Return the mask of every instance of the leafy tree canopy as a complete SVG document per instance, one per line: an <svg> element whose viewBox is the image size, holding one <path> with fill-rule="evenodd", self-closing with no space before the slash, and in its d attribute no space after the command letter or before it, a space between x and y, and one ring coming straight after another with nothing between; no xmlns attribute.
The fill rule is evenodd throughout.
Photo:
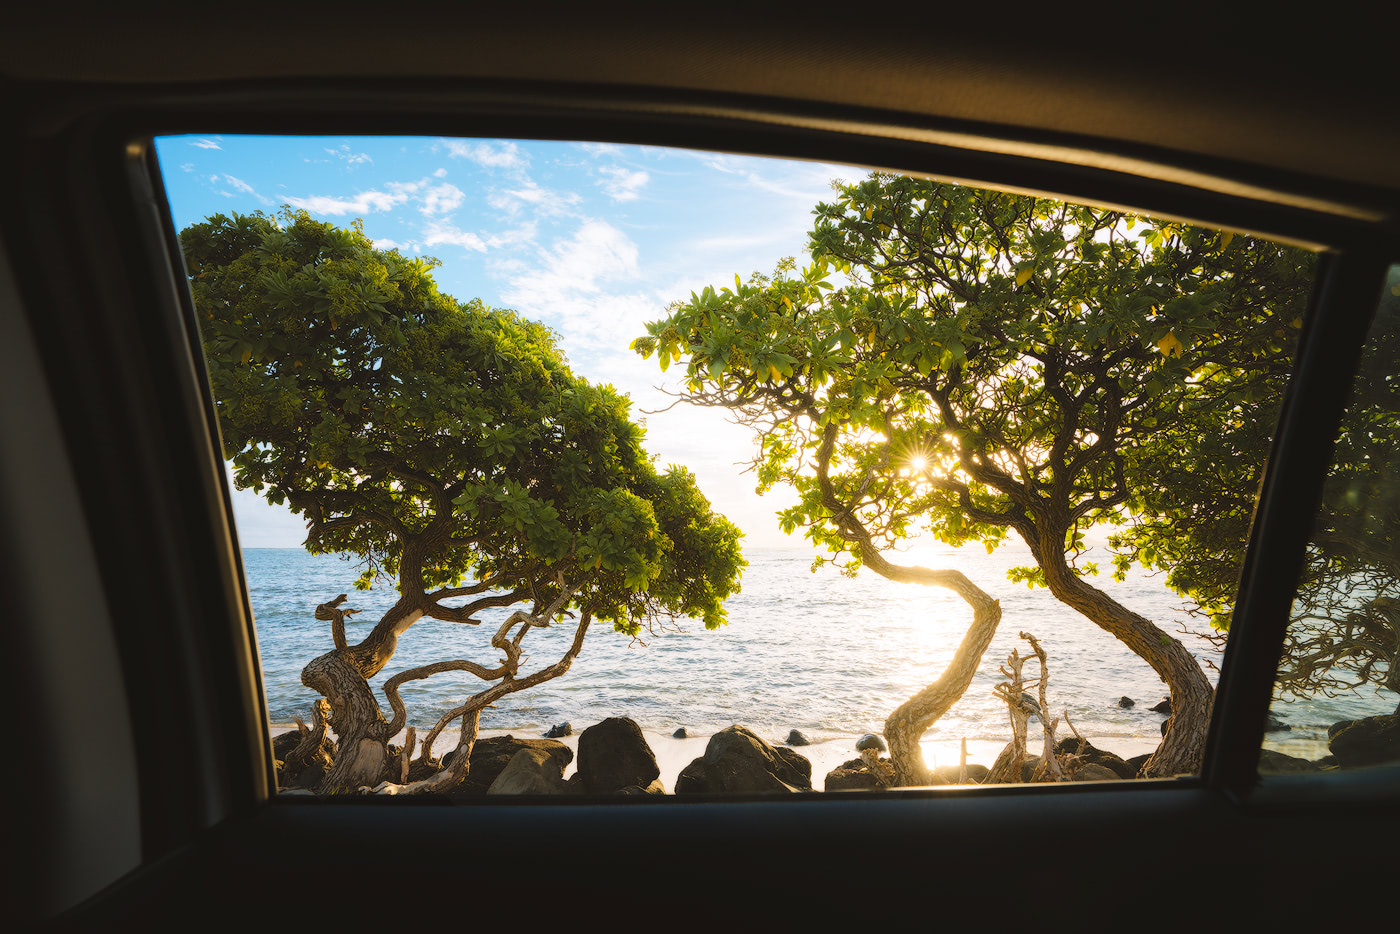
<svg viewBox="0 0 1400 934"><path fill-rule="evenodd" d="M629 634L659 615L695 616L712 629L725 621L723 602L735 590L742 565L737 528L712 510L683 468L657 472L642 447L643 429L628 418L629 402L610 386L594 386L572 374L546 327L474 300L462 303L438 292L430 272L437 262L374 248L358 225L341 230L286 209L279 222L270 216L214 216L180 234L204 337L220 429L236 482L307 518L309 551L355 554L366 566L356 586L368 587L376 574L392 575L404 600L436 618L469 621L476 610L528 600L543 607L565 587L574 590L573 603ZM474 601L453 607L441 601L471 596Z"/></svg>
<svg viewBox="0 0 1400 934"><path fill-rule="evenodd" d="M1052 552L1075 551L1088 525L1163 517L1151 536L1124 538L1130 558L1173 569L1172 585L1186 592L1195 588L1165 532L1241 509L1246 523L1258 476L1212 492L1208 461L1228 458L1260 467L1305 304L1312 264L1306 252L1247 237L1052 201L880 174L838 189L838 200L817 206L810 268L782 265L775 274L692 295L633 345L642 355L658 354L661 367L685 358L688 389L696 401L727 405L743 413L760 431L756 464L760 487L789 482L803 497L781 520L841 555L848 570L863 561L850 547L865 531L883 549L920 530L954 546L977 540L991 549L1015 528L1035 551L1042 567L1019 569L1018 577L1042 584L1044 559ZM1196 469L1184 485L1174 473L1183 462ZM830 279L839 270L847 279L838 289Z"/></svg>
<svg viewBox="0 0 1400 934"><path fill-rule="evenodd" d="M1013 530L1027 543L1037 564L1012 570L1013 578L1040 585L1116 637L1151 665L1171 689L1174 712L1161 748L1144 769L1153 776L1199 770L1213 693L1196 660L1173 637L1085 581L1095 565L1075 566L1088 528L1100 524L1127 526L1118 574L1132 558L1173 571L1168 583L1190 592L1198 586L1173 563L1198 528L1214 528L1220 505L1200 496L1214 487L1208 463L1218 456L1263 465L1258 425L1272 426L1311 279L1309 254L1262 240L1059 202L878 173L859 183L838 186L836 201L818 205L809 243L814 263L800 274L792 264L719 290L710 287L673 307L633 347L663 366L684 359L690 400L728 407L756 429L759 485L790 484L802 500L781 515L784 529L802 528L852 574L862 563L889 577L913 579L883 554L913 534L925 533L954 546L978 541L993 550ZM1172 475L1180 463L1195 468L1187 483Z"/></svg>

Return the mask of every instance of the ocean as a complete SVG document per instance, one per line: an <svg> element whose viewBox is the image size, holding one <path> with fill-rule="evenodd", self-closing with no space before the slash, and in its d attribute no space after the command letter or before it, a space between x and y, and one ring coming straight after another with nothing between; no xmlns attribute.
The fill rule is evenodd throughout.
<svg viewBox="0 0 1400 934"><path fill-rule="evenodd" d="M647 731L669 735L681 726L692 736L707 735L737 722L778 743L795 728L816 742L880 731L889 712L941 674L970 623L970 609L949 590L888 581L866 570L849 579L830 566L811 571L814 550L749 548L741 592L728 602L729 625L712 632L695 620L634 640L596 622L577 660L565 676L503 699L483 714L482 728L535 736L566 720L578 731L609 716L629 716ZM1032 563L1025 545L1007 545L990 555L980 548L923 547L894 559L899 563L959 569L1002 603L1003 620L968 692L925 736L926 743L962 740L985 748L1010 738L1006 709L992 692L1010 651L1030 652L1021 631L1035 635L1049 656L1047 693L1052 715L1066 711L1075 728L1101 749L1142 748L1158 741L1164 716L1149 709L1168 694L1157 675L1123 645L1041 589L1007 581L1006 567ZM315 694L299 683L302 666L332 647L328 623L313 618L314 606L346 591L349 606L362 611L346 625L350 642L359 641L396 597L388 584L360 593L351 588L358 568L336 556L313 556L300 549L249 549L243 555L262 662L269 722L282 725L308 716ZM500 656L488 641L508 610L482 612L480 627L423 619L401 636L395 657L371 683L388 713L379 689L388 676L436 660L465 659L492 666ZM1121 584L1105 574L1094 582L1120 602L1182 639L1214 684L1221 655L1211 643L1190 634L1210 632L1207 622L1191 618L1158 577L1135 568ZM1326 727L1337 719L1393 712L1395 702L1368 691L1353 697L1274 705L1274 712L1291 730L1269 734L1265 745L1311 759L1325 754ZM424 729L484 684L465 672L453 672L409 683L401 690L411 724ZM524 673L557 662L573 636L568 622L526 636Z"/></svg>

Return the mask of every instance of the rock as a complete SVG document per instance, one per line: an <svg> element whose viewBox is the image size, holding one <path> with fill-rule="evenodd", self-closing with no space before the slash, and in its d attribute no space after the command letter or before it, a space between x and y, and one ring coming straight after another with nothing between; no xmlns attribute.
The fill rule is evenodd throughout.
<svg viewBox="0 0 1400 934"><path fill-rule="evenodd" d="M879 774L872 771L868 762L863 757L846 761L825 776L824 783L824 791L869 790L885 790L889 788L894 778L893 764L886 758L878 758L876 762ZM945 783L935 777L933 784Z"/></svg>
<svg viewBox="0 0 1400 934"><path fill-rule="evenodd" d="M792 729L784 743L789 746L805 746L811 744L811 740L798 730Z"/></svg>
<svg viewBox="0 0 1400 934"><path fill-rule="evenodd" d="M556 738L569 736L573 734L571 723L567 722L552 726L549 730L545 732L544 736L548 738Z"/></svg>
<svg viewBox="0 0 1400 934"><path fill-rule="evenodd" d="M1101 768L1106 768L1114 773L1114 777L1121 779L1132 779L1137 777L1136 769L1120 757L1112 753L1097 749L1086 740L1082 741L1075 737L1069 737L1057 743L1054 749L1058 755L1078 755L1082 765L1092 764Z"/></svg>
<svg viewBox="0 0 1400 934"><path fill-rule="evenodd" d="M1273 750L1261 749L1258 765L1258 771L1262 774L1291 774L1321 771L1321 765L1306 759L1287 755Z"/></svg>
<svg viewBox="0 0 1400 934"><path fill-rule="evenodd" d="M659 778L645 787L637 785L628 786L617 791L616 794L623 795L643 795L664 796L666 793L663 784Z"/></svg>
<svg viewBox="0 0 1400 934"><path fill-rule="evenodd" d="M845 762L827 774L824 783L824 790L828 792L856 790L875 790L881 787L875 775L870 772L863 760L857 758Z"/></svg>
<svg viewBox="0 0 1400 934"><path fill-rule="evenodd" d="M779 747L775 748L742 726L734 725L718 732L711 737L703 757L706 783L710 791L725 793L782 793L812 790L810 778L810 762L795 752Z"/></svg>
<svg viewBox="0 0 1400 934"><path fill-rule="evenodd" d="M1129 758L1126 762L1132 772L1131 777L1138 778L1142 777L1142 767L1154 753L1148 753Z"/></svg>
<svg viewBox="0 0 1400 934"><path fill-rule="evenodd" d="M609 794L634 785L647 789L659 776L659 768L655 757L636 722L627 717L612 717L581 731L578 742L578 774L585 789L591 794Z"/></svg>
<svg viewBox="0 0 1400 934"><path fill-rule="evenodd" d="M1092 762L1088 762L1080 765L1074 770L1072 780L1077 782L1082 781L1119 781L1123 778L1110 768Z"/></svg>
<svg viewBox="0 0 1400 934"><path fill-rule="evenodd" d="M1162 701L1150 708L1151 711L1171 715L1171 705L1170 698L1164 698Z"/></svg>
<svg viewBox="0 0 1400 934"><path fill-rule="evenodd" d="M1266 721L1264 729L1266 733L1270 732L1291 731L1291 726L1276 717L1271 713L1266 715Z"/></svg>
<svg viewBox="0 0 1400 934"><path fill-rule="evenodd" d="M676 794L691 794L706 793L711 791L706 773L703 756L695 759L680 772L676 780L675 789Z"/></svg>
<svg viewBox="0 0 1400 934"><path fill-rule="evenodd" d="M791 749L781 746L771 747L775 755L784 762L792 770L801 776L802 782L807 788L811 788L811 775L812 765L810 760Z"/></svg>
<svg viewBox="0 0 1400 934"><path fill-rule="evenodd" d="M1135 707L1135 701L1126 696L1121 696L1116 706L1122 709L1130 709Z"/></svg>
<svg viewBox="0 0 1400 934"><path fill-rule="evenodd" d="M519 739L507 736L478 739L473 746L468 774L463 782L448 793L452 796L471 796L484 794L519 751L523 749L540 750L557 759L560 772L573 760L573 751L563 743L548 739Z"/></svg>
<svg viewBox="0 0 1400 934"><path fill-rule="evenodd" d="M563 768L558 759L545 750L534 748L523 748L516 753L486 790L486 795L554 795L574 793L574 789L564 781L562 773Z"/></svg>
<svg viewBox="0 0 1400 934"><path fill-rule="evenodd" d="M878 734L868 733L862 736L857 742L855 748L859 751L864 751L868 749L873 749L882 752L886 751L887 747L883 737Z"/></svg>
<svg viewBox="0 0 1400 934"><path fill-rule="evenodd" d="M684 727L677 728L673 734L673 738L688 738L688 733Z"/></svg>
<svg viewBox="0 0 1400 934"><path fill-rule="evenodd" d="M1023 761L1021 772L1021 782L1030 782L1034 776L1034 772L1041 762L1041 756L1032 754L1027 754Z"/></svg>
<svg viewBox="0 0 1400 934"><path fill-rule="evenodd" d="M955 784L959 782L960 766L956 765L943 765L933 769L933 775L938 783ZM969 763L967 767L968 783L982 784L990 773L989 767L979 764Z"/></svg>
<svg viewBox="0 0 1400 934"><path fill-rule="evenodd" d="M1400 761L1400 713L1370 717L1358 720L1337 722L1328 728L1329 748L1340 766L1348 768L1386 764Z"/></svg>

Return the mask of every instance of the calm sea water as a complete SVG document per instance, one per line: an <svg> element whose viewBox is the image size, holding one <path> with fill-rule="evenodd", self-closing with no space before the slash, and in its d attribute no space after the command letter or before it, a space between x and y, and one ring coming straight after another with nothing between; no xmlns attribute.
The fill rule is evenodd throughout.
<svg viewBox="0 0 1400 934"><path fill-rule="evenodd" d="M504 699L483 715L482 727L537 734L565 720L577 730L610 716L629 716L647 730L704 735L738 722L777 741L796 728L816 741L879 730L890 711L942 673L971 620L970 610L953 593L938 588L892 583L866 571L852 580L827 567L811 572L812 550L748 549L742 592L728 603L729 626L711 633L696 621L638 642L596 625L566 676ZM968 693L925 737L931 740L1005 741L1009 734L1005 709L991 691L1012 648L1028 654L1020 630L1036 636L1049 656L1049 706L1056 715L1064 708L1079 731L1104 748L1115 748L1115 740L1156 741L1164 716L1148 710L1166 695L1166 687L1149 667L1113 638L1047 593L1005 580L1006 567L1032 563L1025 546L1006 546L990 556L980 549L920 548L903 562L961 570L1002 603L1003 620ZM347 605L363 611L346 627L352 643L366 634L395 595L387 585L365 593L352 590L356 566L333 556L312 556L299 549L246 549L244 558L262 658L269 717L274 724L307 717L315 694L300 684L300 670L310 659L332 648L328 623L313 619L314 606L344 591L351 594ZM508 611L483 612L481 627L423 619L401 637L395 657L372 685L408 668L440 660L467 659L491 666L500 658L488 640ZM1327 725L1343 717L1393 712L1394 702L1368 694L1355 698L1274 707L1292 732L1271 734L1268 746L1315 757ZM1117 600L1169 630L1209 631L1180 610L1180 601L1154 577L1138 571L1119 584L1104 576L1095 582ZM466 673L447 673L403 687L410 723L423 729L484 685ZM558 661L572 637L571 626L532 631L526 641L526 673ZM1181 635L1214 682L1220 657L1208 641ZM1137 702L1130 710L1117 706L1124 695Z"/></svg>

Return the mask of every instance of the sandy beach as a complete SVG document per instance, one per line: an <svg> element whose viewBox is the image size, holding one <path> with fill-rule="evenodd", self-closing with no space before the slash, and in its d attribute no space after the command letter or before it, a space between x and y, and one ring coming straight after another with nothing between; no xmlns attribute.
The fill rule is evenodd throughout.
<svg viewBox="0 0 1400 934"><path fill-rule="evenodd" d="M676 777L690 762L704 754L710 736L694 736L683 738L644 730L643 735L656 757L662 782L668 792L674 791ZM824 776L844 762L858 757L854 745L859 737L853 735L791 748L812 762L813 788L822 791ZM1100 748L1126 758L1154 751L1156 744L1146 740L1133 738L1115 738L1094 743ZM959 764L959 743L924 741L924 759L930 767ZM1004 745L998 742L968 741L968 763L990 766ZM574 752L575 760L564 770L566 779L576 771L579 733L558 739ZM524 739L544 738L536 733L506 730L481 730L481 738L511 735ZM448 730L435 742L435 751L440 754L452 748L456 742L455 730ZM293 725L275 724L270 727L273 736L295 729ZM1030 752L1039 753L1038 737L1030 742ZM773 745L782 745L782 737L765 737ZM390 741L394 744L401 744L405 735L401 732Z"/></svg>

